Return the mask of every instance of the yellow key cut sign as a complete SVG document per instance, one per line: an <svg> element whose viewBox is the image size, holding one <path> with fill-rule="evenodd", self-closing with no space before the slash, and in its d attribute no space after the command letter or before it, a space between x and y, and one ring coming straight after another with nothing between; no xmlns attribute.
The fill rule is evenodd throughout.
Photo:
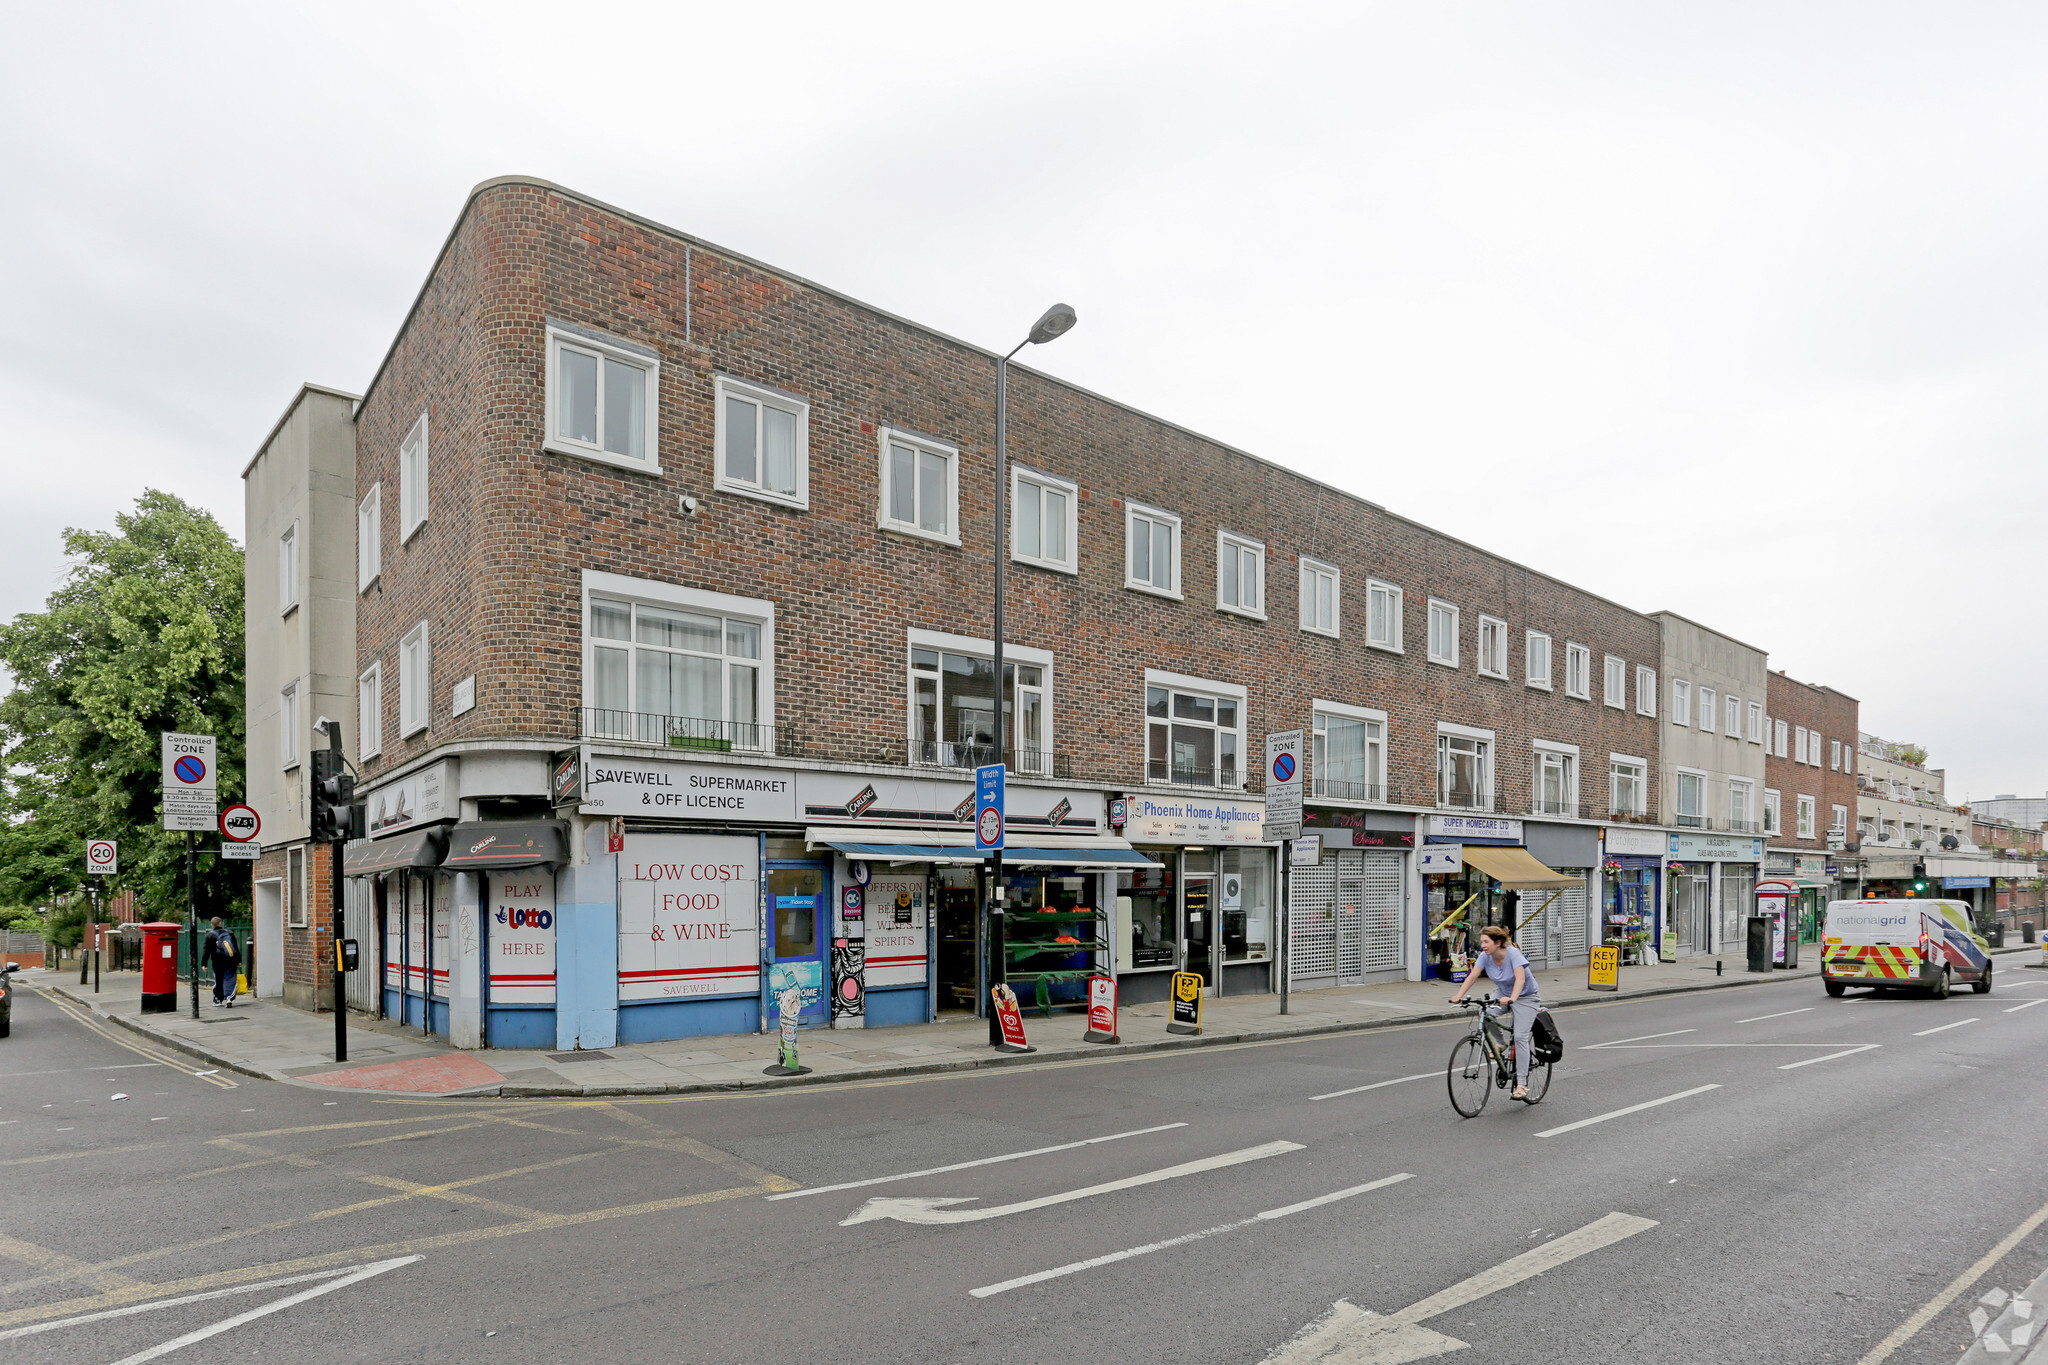
<svg viewBox="0 0 2048 1365"><path fill-rule="evenodd" d="M1620 948L1615 946L1597 946L1591 949L1588 971L1588 989L1599 991L1618 991Z"/></svg>

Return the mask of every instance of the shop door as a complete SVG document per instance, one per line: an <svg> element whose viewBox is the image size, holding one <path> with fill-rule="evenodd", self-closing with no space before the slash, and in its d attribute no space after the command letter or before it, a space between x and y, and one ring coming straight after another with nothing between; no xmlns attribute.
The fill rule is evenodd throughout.
<svg viewBox="0 0 2048 1365"><path fill-rule="evenodd" d="M1682 952L1705 952L1708 944L1711 925L1711 884L1707 875L1682 871L1674 877L1672 885L1674 926L1677 936L1677 947Z"/></svg>
<svg viewBox="0 0 2048 1365"><path fill-rule="evenodd" d="M1399 970L1403 965L1405 906L1405 854L1369 852L1364 855L1363 969L1368 973Z"/></svg>
<svg viewBox="0 0 2048 1365"><path fill-rule="evenodd" d="M766 871L768 904L773 926L768 1008L770 1023L780 1021L782 994L793 987L802 994L800 1026L822 1026L828 1021L829 1003L825 970L829 939L825 919L830 907L827 866L823 864L768 864Z"/></svg>
<svg viewBox="0 0 2048 1365"><path fill-rule="evenodd" d="M1213 896L1214 874L1191 874L1184 879L1183 904L1183 970L1201 975L1206 993L1214 994L1219 979L1215 961L1217 942Z"/></svg>

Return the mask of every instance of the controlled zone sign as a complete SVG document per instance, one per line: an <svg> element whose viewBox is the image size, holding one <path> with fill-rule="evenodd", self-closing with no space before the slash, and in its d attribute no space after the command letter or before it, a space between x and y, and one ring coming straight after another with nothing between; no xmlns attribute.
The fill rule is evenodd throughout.
<svg viewBox="0 0 2048 1365"><path fill-rule="evenodd" d="M1300 835L1302 820L1302 767L1303 731L1295 729L1266 735L1264 839L1277 841L1292 840Z"/></svg>
<svg viewBox="0 0 2048 1365"><path fill-rule="evenodd" d="M117 872L117 841L105 839L88 839L85 845L85 855L86 871L87 875L110 876Z"/></svg>
<svg viewBox="0 0 2048 1365"><path fill-rule="evenodd" d="M161 791L164 829L205 832L214 828L217 808L217 744L214 736L165 732L161 737Z"/></svg>

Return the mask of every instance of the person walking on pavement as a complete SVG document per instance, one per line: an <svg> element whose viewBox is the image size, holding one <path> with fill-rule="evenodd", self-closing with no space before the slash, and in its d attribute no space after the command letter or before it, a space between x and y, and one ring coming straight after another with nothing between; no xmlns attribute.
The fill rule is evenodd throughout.
<svg viewBox="0 0 2048 1365"><path fill-rule="evenodd" d="M226 929L220 917L214 917L202 953L202 966L211 966L214 976L213 1003L232 1009L236 996L239 952L232 932Z"/></svg>
<svg viewBox="0 0 2048 1365"><path fill-rule="evenodd" d="M1538 988L1525 955L1511 944L1508 929L1491 924L1480 932L1481 950L1452 1003L1461 1003L1483 972L1494 982L1496 998L1509 1006L1512 1012L1516 1084L1511 1098L1525 1100L1532 1049L1532 1028L1540 1007Z"/></svg>

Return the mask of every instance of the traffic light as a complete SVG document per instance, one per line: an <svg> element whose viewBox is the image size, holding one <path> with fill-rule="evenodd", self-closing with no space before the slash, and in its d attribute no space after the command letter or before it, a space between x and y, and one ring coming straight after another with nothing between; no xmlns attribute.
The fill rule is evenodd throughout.
<svg viewBox="0 0 2048 1365"><path fill-rule="evenodd" d="M1913 878L1909 895L1916 896L1925 896L1930 888L1925 860L1916 861L1913 867Z"/></svg>
<svg viewBox="0 0 2048 1365"><path fill-rule="evenodd" d="M311 755L312 783L310 818L310 835L314 841L343 841L362 836L362 811L354 801L355 779L346 772L338 727L331 727L329 748L314 750Z"/></svg>

